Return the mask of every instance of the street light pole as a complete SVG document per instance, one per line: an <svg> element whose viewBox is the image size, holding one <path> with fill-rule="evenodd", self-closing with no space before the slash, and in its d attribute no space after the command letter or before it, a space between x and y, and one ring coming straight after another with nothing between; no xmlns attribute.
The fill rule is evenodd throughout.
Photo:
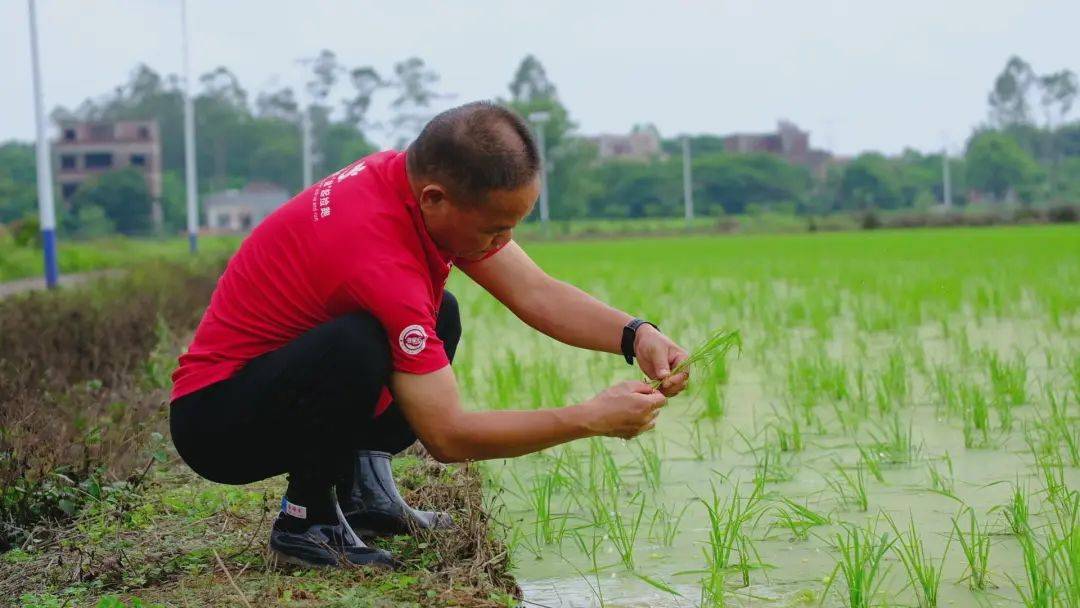
<svg viewBox="0 0 1080 608"><path fill-rule="evenodd" d="M190 64L189 60L186 0L181 0L182 44L184 79L183 100L184 122L185 168L187 203L187 227L189 243L189 249L192 254L197 253L198 220L197 180L193 101L191 91Z"/></svg>
<svg viewBox="0 0 1080 608"><path fill-rule="evenodd" d="M686 225L690 229L694 216L692 190L691 159L690 142L688 136L682 136L683 168L684 210Z"/></svg>
<svg viewBox="0 0 1080 608"><path fill-rule="evenodd" d="M300 116L301 138L302 152L301 156L302 166L302 184L301 189L306 188L313 183L312 141L310 110L310 106L300 107Z"/></svg>
<svg viewBox="0 0 1080 608"><path fill-rule="evenodd" d="M35 0L28 0L31 47L33 91L35 104L36 132L36 161L40 230L42 235L45 279L48 288L56 287L59 275L56 251L54 198L50 149L47 137L47 126L42 91L37 29Z"/></svg>
<svg viewBox="0 0 1080 608"><path fill-rule="evenodd" d="M948 148L943 146L943 203L946 210L952 209L952 198L951 179L949 157Z"/></svg>
<svg viewBox="0 0 1080 608"><path fill-rule="evenodd" d="M548 181L546 155L544 132L544 126L550 119L550 113L545 111L538 111L530 114L528 118L533 123L537 136L537 143L539 152L541 179L540 208L540 216L544 234L548 235L550 231L549 226L549 216Z"/></svg>

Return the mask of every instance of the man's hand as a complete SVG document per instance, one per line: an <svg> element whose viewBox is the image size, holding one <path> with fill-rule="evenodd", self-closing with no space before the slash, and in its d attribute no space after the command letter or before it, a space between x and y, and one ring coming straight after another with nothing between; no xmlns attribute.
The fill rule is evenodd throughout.
<svg viewBox="0 0 1080 608"><path fill-rule="evenodd" d="M626 381L610 387L579 406L585 418L585 425L591 434L630 439L653 428L660 409L666 402L666 398L662 393L639 381Z"/></svg>
<svg viewBox="0 0 1080 608"><path fill-rule="evenodd" d="M688 353L652 325L644 324L638 328L635 338L635 351L639 366L648 378L655 380L663 380L659 389L666 397L676 396L686 388L689 378L688 370L673 375L670 371L688 357Z"/></svg>

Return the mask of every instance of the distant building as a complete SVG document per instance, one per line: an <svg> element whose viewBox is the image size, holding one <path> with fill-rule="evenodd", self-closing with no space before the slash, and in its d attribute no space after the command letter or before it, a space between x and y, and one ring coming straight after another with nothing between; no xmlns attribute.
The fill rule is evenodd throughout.
<svg viewBox="0 0 1080 608"><path fill-rule="evenodd" d="M800 129L792 122L780 120L777 129L774 133L734 134L724 137L725 150L732 153L768 153L780 156L790 163L806 167L818 178L823 178L832 155L827 151L810 148L809 133Z"/></svg>
<svg viewBox="0 0 1080 608"><path fill-rule="evenodd" d="M290 193L282 187L266 182L251 182L242 189L232 189L210 194L205 199L205 205L208 229L217 232L245 232L249 231L271 213L290 198Z"/></svg>
<svg viewBox="0 0 1080 608"><path fill-rule="evenodd" d="M661 141L658 131L652 125L641 127L635 127L630 134L602 134L586 138L597 146L598 159L602 161L616 159L650 160L662 156Z"/></svg>
<svg viewBox="0 0 1080 608"><path fill-rule="evenodd" d="M60 135L53 145L54 162L57 168L56 175L62 200L67 201L83 182L104 172L131 167L136 169L145 176L151 197L156 201L160 199L162 191L161 163L161 149L157 121L120 121L107 123L68 123L60 125Z"/></svg>

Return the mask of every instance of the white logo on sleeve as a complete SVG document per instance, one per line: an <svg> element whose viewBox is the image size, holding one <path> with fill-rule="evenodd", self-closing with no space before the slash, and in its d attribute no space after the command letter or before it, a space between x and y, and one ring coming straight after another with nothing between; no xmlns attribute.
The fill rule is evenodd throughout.
<svg viewBox="0 0 1080 608"><path fill-rule="evenodd" d="M427 336L424 328L420 325L415 324L405 327L399 335L399 347L406 353L410 355L415 355L424 350L426 344Z"/></svg>

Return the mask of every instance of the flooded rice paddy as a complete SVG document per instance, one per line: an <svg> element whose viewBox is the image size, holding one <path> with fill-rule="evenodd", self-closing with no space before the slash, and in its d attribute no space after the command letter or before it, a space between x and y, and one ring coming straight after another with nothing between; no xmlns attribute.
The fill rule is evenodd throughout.
<svg viewBox="0 0 1080 608"><path fill-rule="evenodd" d="M527 603L532 606L872 606L1076 606L1080 598L1080 231L1074 228L999 229L546 244L527 248L546 271L648 320L689 348L718 327L740 330L743 350L710 369L696 369L689 393L669 402L655 431L632 441L594 437L522 458L484 463L491 508L496 510ZM481 409L550 407L584 400L614 382L641 377L617 356L580 351L554 342L527 327L480 290L457 277L450 287L461 299L466 334L455 370L467 400Z"/></svg>

